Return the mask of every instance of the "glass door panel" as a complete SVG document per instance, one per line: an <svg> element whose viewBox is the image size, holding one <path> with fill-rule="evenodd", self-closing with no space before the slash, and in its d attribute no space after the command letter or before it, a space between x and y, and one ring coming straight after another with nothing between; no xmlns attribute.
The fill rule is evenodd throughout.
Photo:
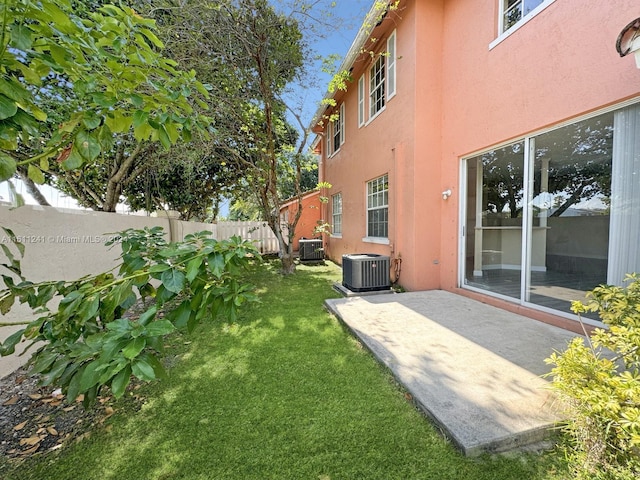
<svg viewBox="0 0 640 480"><path fill-rule="evenodd" d="M501 295L516 298L521 298L522 223L524 187L524 142L518 142L499 149L493 150L467 160L467 203L465 233L465 284Z"/></svg>
<svg viewBox="0 0 640 480"><path fill-rule="evenodd" d="M613 125L613 114L609 113L542 134L531 140L535 142L532 200L529 206L533 221L529 237L531 243L528 278L525 301L569 313L572 300L584 300L586 292L607 281L607 264L609 244L609 212L610 208Z"/></svg>
<svg viewBox="0 0 640 480"><path fill-rule="evenodd" d="M514 298L524 305L537 306L569 314L572 301L585 299L585 293L602 284L624 285L625 274L640 271L640 102L622 108L567 125L504 147L469 158L466 162L466 210L464 234L464 286L481 289L490 294ZM585 316L598 320L596 313Z"/></svg>

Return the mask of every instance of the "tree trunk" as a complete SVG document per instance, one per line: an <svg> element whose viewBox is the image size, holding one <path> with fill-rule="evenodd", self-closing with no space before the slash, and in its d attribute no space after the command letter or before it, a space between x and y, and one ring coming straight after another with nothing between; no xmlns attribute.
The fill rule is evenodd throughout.
<svg viewBox="0 0 640 480"><path fill-rule="evenodd" d="M289 275L295 273L296 267L295 263L295 259L292 253L287 252L281 255L282 274Z"/></svg>
<svg viewBox="0 0 640 480"><path fill-rule="evenodd" d="M28 176L28 174L20 169L18 169L18 173L26 188L28 192L40 206L51 206L50 204L44 196L40 191L36 184Z"/></svg>
<svg viewBox="0 0 640 480"><path fill-rule="evenodd" d="M127 155L125 153L125 148L124 144L119 147L116 156L115 163L106 187L105 198L103 205L103 211L112 213L116 212L116 208L123 190L123 185L130 175L132 171L137 171L134 167L139 155L143 148L143 142L138 142L132 152Z"/></svg>
<svg viewBox="0 0 640 480"><path fill-rule="evenodd" d="M578 202L581 198L582 194L584 190L584 184L583 184L573 192L571 196L567 199L565 201L550 217L560 217L569 207Z"/></svg>

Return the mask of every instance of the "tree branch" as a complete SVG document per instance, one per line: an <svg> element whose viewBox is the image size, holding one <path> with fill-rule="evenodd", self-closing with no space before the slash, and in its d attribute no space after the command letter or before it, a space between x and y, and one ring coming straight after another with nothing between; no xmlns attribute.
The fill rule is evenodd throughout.
<svg viewBox="0 0 640 480"><path fill-rule="evenodd" d="M73 191L74 197L87 206L92 209L98 211L102 209L102 201L88 186L84 181L80 186L75 180L70 172L65 172L63 175L64 183Z"/></svg>
<svg viewBox="0 0 640 480"><path fill-rule="evenodd" d="M24 183L28 193L37 201L39 205L44 206L51 206L51 205L41 192L33 180L29 177L27 172L22 169L24 168L18 167L17 172L23 182Z"/></svg>
<svg viewBox="0 0 640 480"><path fill-rule="evenodd" d="M124 148L118 150L117 157L118 168L113 170L107 184L105 196L104 211L114 212L122 192L122 185L123 181L142 150L144 143L142 142L138 142L133 150L129 155L125 157Z"/></svg>

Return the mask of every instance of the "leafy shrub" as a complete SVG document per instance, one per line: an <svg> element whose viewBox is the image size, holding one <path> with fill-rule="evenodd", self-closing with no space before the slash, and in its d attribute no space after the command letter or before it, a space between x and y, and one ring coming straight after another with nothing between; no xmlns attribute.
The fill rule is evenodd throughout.
<svg viewBox="0 0 640 480"><path fill-rule="evenodd" d="M178 330L192 331L200 321L221 313L231 320L236 318L237 310L244 302L255 300L250 285L240 283L238 273L253 258L260 258L254 245L237 237L222 242L209 238L209 231L186 236L182 243L166 243L161 226L142 230L130 229L120 233L121 263L116 274L107 272L73 281L57 281L33 283L24 279L20 270L20 263L6 245L2 246L9 263L2 265L14 275L2 275L6 289L0 292L0 310L6 314L16 301L27 304L39 317L11 336L0 347L0 355L12 354L19 341L44 342L31 358L31 371L41 375L41 385L59 385L70 402L83 393L86 407L94 401L103 387L110 387L115 397L122 396L132 376L148 382L165 374L157 355L163 351L163 336ZM138 297L143 298L145 310L136 321L125 317L125 312L138 301ZM62 297L57 309L50 309L48 303L56 296ZM14 241L20 254L24 254L24 246ZM165 317L158 315L162 308ZM16 275L21 281L15 284Z"/></svg>
<svg viewBox="0 0 640 480"><path fill-rule="evenodd" d="M608 285L599 286L587 294L588 303L573 302L572 310L579 315L586 312L597 312L607 328L597 328L586 342L581 338L574 339L563 353L554 353L546 362L554 366L550 374L553 378L552 386L568 409L569 419L564 427L568 441L565 448L577 478L627 479L636 478L640 475L640 278L636 274L627 276L628 284L626 288Z"/></svg>

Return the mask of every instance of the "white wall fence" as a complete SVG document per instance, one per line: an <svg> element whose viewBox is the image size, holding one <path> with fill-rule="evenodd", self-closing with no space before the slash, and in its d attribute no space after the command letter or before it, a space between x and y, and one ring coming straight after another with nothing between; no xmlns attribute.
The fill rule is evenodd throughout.
<svg viewBox="0 0 640 480"><path fill-rule="evenodd" d="M168 240L180 241L188 234L207 230L212 232L212 237L222 241L236 235L254 242L262 254L278 252L277 238L265 222L221 222L214 224L181 221L164 215L151 217L27 205L16 209L0 205L0 226L10 229L25 246L25 255L21 262L23 274L29 281L62 280L73 280L83 276L109 271L117 266L116 261L121 251L117 243L110 248L105 245L116 233L130 228L139 229L146 227L163 226ZM0 357L0 378L10 373L27 359L14 357ZM31 312L26 308L16 305L12 311L0 318L1 322L14 322L31 317ZM0 230L0 242L17 255L17 250L4 231ZM0 327L0 342L20 327Z"/></svg>
<svg viewBox="0 0 640 480"><path fill-rule="evenodd" d="M244 239L254 241L261 254L269 254L279 252L278 240L273 232L266 222L244 221L225 221L212 224L213 237L220 240L230 238L235 235L239 236Z"/></svg>

